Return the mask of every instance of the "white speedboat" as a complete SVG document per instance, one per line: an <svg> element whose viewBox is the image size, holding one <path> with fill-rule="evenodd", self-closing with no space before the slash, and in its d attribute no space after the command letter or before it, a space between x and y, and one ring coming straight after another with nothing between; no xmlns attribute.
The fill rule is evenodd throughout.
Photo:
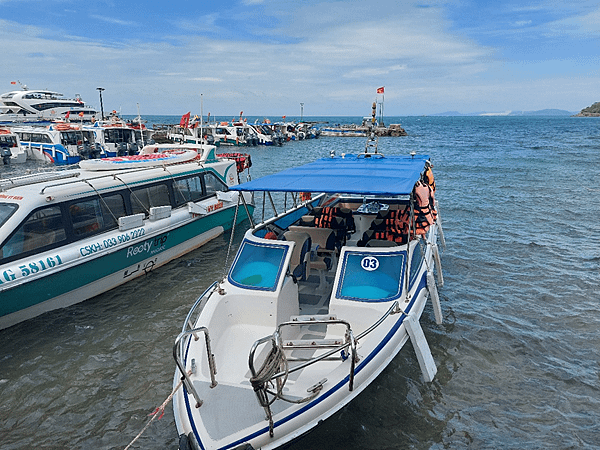
<svg viewBox="0 0 600 450"><path fill-rule="evenodd" d="M239 173L237 160L217 157L214 146L154 147L145 155L81 161L84 167L36 174L0 180L0 330L50 310L78 303L144 274L206 243L252 213L252 204L242 213L237 214L238 192L229 191L247 172Z"/></svg>
<svg viewBox="0 0 600 450"><path fill-rule="evenodd" d="M120 118L114 110L107 120L97 121L90 125L84 125L82 129L93 132L95 142L99 144L102 154L108 157L137 155L146 142L148 137L146 133L142 134L140 129L137 124L133 126Z"/></svg>
<svg viewBox="0 0 600 450"><path fill-rule="evenodd" d="M251 227L246 233L226 277L212 284L193 305L175 342L174 414L182 449L271 449L280 447L307 432L348 403L374 381L410 338L426 382L431 381L437 370L419 321L428 297L432 299L436 321L441 324L442 317L436 283L443 282L437 242L442 240L440 217L433 199L434 182L427 156L383 156L368 143L365 153L327 158L232 187L235 191L265 194L266 204L276 211L275 216Z"/></svg>
<svg viewBox="0 0 600 450"><path fill-rule="evenodd" d="M17 134L29 160L35 160L57 165L67 165L74 164L85 158L98 158L106 155L102 150L101 146L97 143L93 132L86 129L80 124L64 122L54 122L49 125L23 125L10 127L16 135Z"/></svg>
<svg viewBox="0 0 600 450"><path fill-rule="evenodd" d="M85 104L78 94L72 99L64 98L62 94L55 91L45 90L31 90L22 84L22 89L8 92L0 95L0 123L8 124L17 123L37 123L50 122L56 120L63 120L69 117L81 119L87 122L91 121L93 117L98 115L98 112L93 108Z"/></svg>
<svg viewBox="0 0 600 450"><path fill-rule="evenodd" d="M0 157L2 158L3 164L18 163L25 163L27 159L27 154L18 137L11 128L0 128Z"/></svg>

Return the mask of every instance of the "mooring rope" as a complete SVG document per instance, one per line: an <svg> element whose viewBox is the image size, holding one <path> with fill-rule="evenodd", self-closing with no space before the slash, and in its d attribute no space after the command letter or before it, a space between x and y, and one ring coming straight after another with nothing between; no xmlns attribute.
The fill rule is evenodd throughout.
<svg viewBox="0 0 600 450"><path fill-rule="evenodd" d="M160 420L164 414L164 410L168 404L173 398L178 389L182 386L183 382L183 378L173 390L166 400L150 414L151 418L137 436L126 446L124 450L129 450L134 443L138 440L151 424L154 420L158 418ZM188 375L191 375L192 371L188 371Z"/></svg>

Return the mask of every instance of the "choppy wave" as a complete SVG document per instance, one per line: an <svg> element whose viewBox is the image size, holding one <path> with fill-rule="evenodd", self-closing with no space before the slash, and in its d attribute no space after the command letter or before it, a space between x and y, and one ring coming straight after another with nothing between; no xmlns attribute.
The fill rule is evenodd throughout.
<svg viewBox="0 0 600 450"><path fill-rule="evenodd" d="M596 122L574 118L482 117L448 118L408 117L387 119L391 123L401 122L410 135L404 138L380 138L380 149L383 154L406 153L412 150L431 155L448 246L442 257L445 285L440 290L445 323L436 326L430 307L425 310L423 325L439 372L432 383L424 383L410 343L364 394L289 448L305 449L582 448L600 447L597 426L600 419L599 365L600 227L596 215L600 211L598 131ZM223 274L228 236L223 236L178 260L124 286L73 307L53 312L0 332L0 436L2 449L41 448L124 448L144 426L150 413L170 394L174 370L171 347L191 304L206 287ZM335 152L354 153L364 150L364 140L350 138L325 138L291 143L278 148L251 148L254 178ZM145 432L137 448L154 449L177 448L176 428L169 405L165 415ZM17 168L3 168L2 176ZM338 124L344 118L328 118Z"/></svg>

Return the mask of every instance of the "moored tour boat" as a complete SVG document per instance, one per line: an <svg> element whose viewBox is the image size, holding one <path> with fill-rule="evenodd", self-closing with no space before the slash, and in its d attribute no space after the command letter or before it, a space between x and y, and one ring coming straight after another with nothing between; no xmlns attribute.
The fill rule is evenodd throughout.
<svg viewBox="0 0 600 450"><path fill-rule="evenodd" d="M29 159L57 165L65 165L76 164L84 158L94 158L105 156L100 145L96 141L92 132L75 123L61 122L55 122L49 125L24 125L11 127L14 133L18 135L22 146L25 150Z"/></svg>
<svg viewBox="0 0 600 450"><path fill-rule="evenodd" d="M3 164L18 163L25 163L27 159L27 155L21 144L18 136L9 128L0 128L0 157L2 158Z"/></svg>
<svg viewBox="0 0 600 450"><path fill-rule="evenodd" d="M435 188L429 160L426 156L385 156L377 153L374 136L363 154L327 158L232 187L237 192L263 193L276 214L247 231L227 275L210 286L192 306L173 349L177 367L174 380L174 415L182 449L274 449L304 434L352 400L377 377L410 338L426 382L432 380L437 370L419 321L429 296L432 300L436 322L441 323L442 317L434 270L439 284L443 283L437 242L444 239L433 192Z"/></svg>
<svg viewBox="0 0 600 450"><path fill-rule="evenodd" d="M0 330L50 310L71 305L92 297L148 272L202 245L230 228L236 213L239 192L230 191L247 173L239 173L236 160L217 157L214 146L187 146L177 149L172 146L161 150L160 156L152 159L153 163L141 168L123 168L123 158L113 162L111 170L106 170L111 160L100 160L104 165L102 172L90 167L42 173L0 180ZM240 213L235 216L237 223L247 217ZM253 207L251 203L246 213L251 214Z"/></svg>

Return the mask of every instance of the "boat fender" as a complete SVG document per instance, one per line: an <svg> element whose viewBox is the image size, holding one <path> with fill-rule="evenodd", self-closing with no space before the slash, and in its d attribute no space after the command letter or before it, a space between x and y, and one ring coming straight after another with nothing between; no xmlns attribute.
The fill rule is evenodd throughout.
<svg viewBox="0 0 600 450"><path fill-rule="evenodd" d="M439 249L437 245L438 244L433 243L432 246L432 250L435 263L438 281L438 283L442 288L444 284L443 274L442 271L440 254L439 253Z"/></svg>
<svg viewBox="0 0 600 450"><path fill-rule="evenodd" d="M427 277L427 288L429 292L434 312L435 320L438 325L442 324L443 319L441 309L441 305L437 288L433 274L428 270Z"/></svg>
<svg viewBox="0 0 600 450"><path fill-rule="evenodd" d="M193 450L193 449L187 435L183 434L182 433L179 437L179 450Z"/></svg>
<svg viewBox="0 0 600 450"><path fill-rule="evenodd" d="M437 371L437 368L424 334L417 317L411 314L406 317L404 323L417 357L422 373L423 377L426 382L432 382Z"/></svg>

